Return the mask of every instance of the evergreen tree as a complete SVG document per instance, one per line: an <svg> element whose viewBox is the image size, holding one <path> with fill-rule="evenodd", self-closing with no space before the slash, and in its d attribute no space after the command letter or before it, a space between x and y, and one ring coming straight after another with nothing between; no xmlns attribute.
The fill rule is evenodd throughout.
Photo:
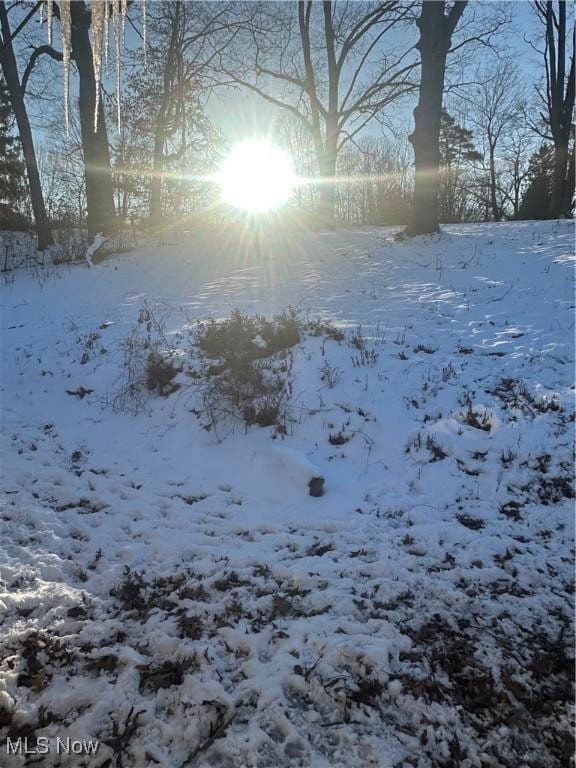
<svg viewBox="0 0 576 768"><path fill-rule="evenodd" d="M474 149L473 132L459 125L456 121L446 110L442 108L439 139L440 161L439 212L441 221L446 222L460 221L466 218L467 196L463 171L467 165L482 160L482 155Z"/></svg>
<svg viewBox="0 0 576 768"><path fill-rule="evenodd" d="M553 186L554 162L554 151L551 145L543 143L538 150L530 158L528 173L528 184L523 196L518 215L518 219L545 219L549 217Z"/></svg>
<svg viewBox="0 0 576 768"><path fill-rule="evenodd" d="M26 194L26 189L24 183L24 176L25 172L19 140L13 135L14 117L8 93L4 81L0 79L0 203L8 204L10 207L14 207L23 200Z"/></svg>
<svg viewBox="0 0 576 768"><path fill-rule="evenodd" d="M467 162L473 162L482 160L482 155L475 149L472 132L458 124L455 119L443 108L441 115L439 144L440 152L440 162L442 167L448 167Z"/></svg>

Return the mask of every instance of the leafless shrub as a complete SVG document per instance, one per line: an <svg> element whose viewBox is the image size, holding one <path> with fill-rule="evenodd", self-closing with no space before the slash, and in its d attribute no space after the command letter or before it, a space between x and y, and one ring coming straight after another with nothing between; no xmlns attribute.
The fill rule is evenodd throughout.
<svg viewBox="0 0 576 768"><path fill-rule="evenodd" d="M449 455L444 449L435 439L432 435L427 435L426 439L423 441L421 432L418 432L415 438L410 441L405 450L406 453L411 453L412 449L416 450L418 452L424 449L429 452L430 456L428 463L433 463L444 460Z"/></svg>
<svg viewBox="0 0 576 768"><path fill-rule="evenodd" d="M367 337L363 334L361 325L354 330L349 339L350 345L356 349L358 353L351 357L353 367L374 367L378 360L379 356L374 347L369 345Z"/></svg>
<svg viewBox="0 0 576 768"><path fill-rule="evenodd" d="M342 373L341 369L337 367L332 366L326 359L321 369L321 380L326 383L329 388L331 389L335 387L341 379Z"/></svg>
<svg viewBox="0 0 576 768"><path fill-rule="evenodd" d="M230 318L222 322L211 321L200 326L197 338L198 345L208 356L221 358L228 364L234 365L237 361L256 360L292 347L300 341L300 325L295 311L291 308L271 321L257 315L244 315L238 310L234 310Z"/></svg>
<svg viewBox="0 0 576 768"><path fill-rule="evenodd" d="M162 396L166 396L177 390L180 386L173 380L182 367L176 364L177 350L170 345L165 333L165 319L156 314L146 302L139 312L137 324L128 335L120 343L121 368L119 380L112 401L113 410L130 413L136 415L147 409L149 393L154 392Z"/></svg>
<svg viewBox="0 0 576 768"><path fill-rule="evenodd" d="M319 319L315 319L308 322L306 326L307 332L312 336L323 336L329 339L337 342L341 342L345 340L345 333L340 329L328 322Z"/></svg>
<svg viewBox="0 0 576 768"><path fill-rule="evenodd" d="M54 265L79 262L83 261L88 244L87 239L79 229L72 227L63 227L54 231L55 243L50 250L52 259Z"/></svg>
<svg viewBox="0 0 576 768"><path fill-rule="evenodd" d="M416 353L434 354L437 350L437 349L421 343L419 343L414 347L413 351Z"/></svg>
<svg viewBox="0 0 576 768"><path fill-rule="evenodd" d="M520 411L526 417L533 419L539 414L545 414L549 412L556 412L561 413L563 409L556 395L544 396L537 398L530 392L525 382L517 379L502 377L491 390L487 388L486 392L498 398L502 403L504 410ZM515 420L514 415L510 419Z"/></svg>
<svg viewBox="0 0 576 768"><path fill-rule="evenodd" d="M482 413L473 409L471 401L468 401L466 410L462 417L464 423L469 426L476 429L487 432L491 432L492 426L490 416L486 410Z"/></svg>
<svg viewBox="0 0 576 768"><path fill-rule="evenodd" d="M294 312L289 310L271 321L259 316L242 315L237 309L228 320L220 323L213 321L199 327L196 342L199 349L210 361L203 369L201 379L202 412L206 418L205 429L210 430L223 423L234 425L240 423L246 426L277 426L281 432L287 431L288 405L292 392L291 374L292 360L290 349L301 340L300 325Z"/></svg>

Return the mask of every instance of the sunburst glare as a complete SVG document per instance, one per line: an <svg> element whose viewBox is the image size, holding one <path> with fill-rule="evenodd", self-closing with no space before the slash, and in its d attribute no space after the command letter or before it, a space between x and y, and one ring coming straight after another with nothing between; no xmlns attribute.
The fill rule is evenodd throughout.
<svg viewBox="0 0 576 768"><path fill-rule="evenodd" d="M297 182L290 156L266 139L259 140L246 140L236 145L221 166L217 178L223 200L233 206L251 213L263 213L279 207L290 199Z"/></svg>

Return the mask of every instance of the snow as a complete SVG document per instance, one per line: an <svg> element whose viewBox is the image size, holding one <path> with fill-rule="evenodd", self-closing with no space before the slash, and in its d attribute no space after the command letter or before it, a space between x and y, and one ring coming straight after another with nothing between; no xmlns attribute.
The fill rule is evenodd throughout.
<svg viewBox="0 0 576 768"><path fill-rule="evenodd" d="M86 261L89 267L94 267L94 264L92 260L92 257L97 251L108 239L101 232L96 234L93 241L86 251L85 256Z"/></svg>
<svg viewBox="0 0 576 768"><path fill-rule="evenodd" d="M562 765L570 738L566 693L572 599L573 224L569 221L446 226L442 235L396 243L393 228L265 236L257 250L238 237L186 234L171 246L150 245L100 263L97 270L63 264L45 280L25 269L2 287L2 394L3 412L0 577L0 728L3 734L101 740L98 753L82 764L144 766L433 766ZM193 340L198 321L227 318L233 308L270 317L289 307L333 330L305 333L286 358L291 383L287 430L226 424L205 430L200 381L187 373L203 364ZM145 391L134 410L114 408L125 371L126 340L145 336L144 307L162 329L160 353L178 352L180 389L165 397ZM53 752L35 760L46 766L79 764ZM307 483L316 475L325 478L325 495L310 497ZM253 348L266 352L265 338L254 336ZM24 757L10 756L8 765L25 765Z"/></svg>

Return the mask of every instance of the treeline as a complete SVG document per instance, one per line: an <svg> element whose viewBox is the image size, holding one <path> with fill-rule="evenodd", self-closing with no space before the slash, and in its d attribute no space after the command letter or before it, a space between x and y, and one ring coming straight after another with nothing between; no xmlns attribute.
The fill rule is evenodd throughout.
<svg viewBox="0 0 576 768"><path fill-rule="evenodd" d="M459 125L447 111L443 109L440 134L439 217L441 223L480 222L555 218L551 213L554 172L554 148L551 142L538 143L534 138L526 136L523 140L513 133L493 162L493 174L490 169L490 161L477 147L482 148L482 141L476 142L473 132ZM337 183L337 219L348 224L407 224L412 204L414 182L413 163L408 144L381 139L366 138L343 153L340 159L338 177L345 180ZM574 201L568 186L561 215L573 215ZM568 175L574 176L574 150L572 145ZM310 193L304 205L314 205L313 193Z"/></svg>
<svg viewBox="0 0 576 768"><path fill-rule="evenodd" d="M479 221L570 216L574 209L574 35L572 6L562 0L532 3L531 27L522 29L526 54L541 64L522 70L506 48L527 14L515 15L515 4L387 1L383 2L194 2L171 0L147 4L147 26L144 30L138 3L128 4L126 17L114 17L126 28L109 53L111 74L96 83L110 42L103 19L119 9L105 0L51 3L54 31L47 39L45 1L33 7L19 0L9 5L0 0L0 226L22 226L23 217L36 223L40 246L51 244L50 226L64 224L87 228L90 236L133 220L157 229L167 222L216 205L218 192L208 178L228 148L212 110L213 99L251 93L277 116L271 127L275 140L290 152L298 174L308 181L296 190L294 204L348 224L407 224L421 216L424 231L434 231L439 222ZM64 109L61 88L64 70L71 78L69 109ZM44 13L41 24L33 24L38 7ZM62 70L67 56L73 67ZM60 4L68 15L63 23ZM414 108L415 130L409 117Z"/></svg>

